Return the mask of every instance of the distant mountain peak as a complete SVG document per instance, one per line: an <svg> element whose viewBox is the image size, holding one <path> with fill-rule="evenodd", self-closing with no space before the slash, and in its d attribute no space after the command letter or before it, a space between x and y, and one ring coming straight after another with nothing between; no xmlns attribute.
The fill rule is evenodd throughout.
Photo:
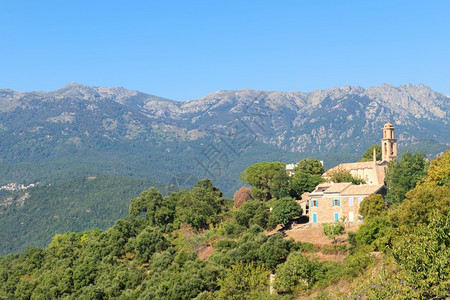
<svg viewBox="0 0 450 300"><path fill-rule="evenodd" d="M85 86L81 84L74 81L71 82L67 85L65 86L70 87L68 86L73 87L78 87Z"/></svg>

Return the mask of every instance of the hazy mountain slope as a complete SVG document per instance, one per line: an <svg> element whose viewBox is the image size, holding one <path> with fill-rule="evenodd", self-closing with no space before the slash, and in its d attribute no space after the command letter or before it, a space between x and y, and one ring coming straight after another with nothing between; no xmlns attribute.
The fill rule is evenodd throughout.
<svg viewBox="0 0 450 300"><path fill-rule="evenodd" d="M118 219L122 218L128 214L129 201L139 195L142 191L156 184L146 181L132 178L114 177L84 177L53 185L36 187L22 191L11 193L4 193L0 198L0 249L0 255L24 250L31 245L44 247L51 241L51 237L57 233L74 232L97 228L105 229L111 227ZM156 186L164 192L164 187L156 185Z"/></svg>

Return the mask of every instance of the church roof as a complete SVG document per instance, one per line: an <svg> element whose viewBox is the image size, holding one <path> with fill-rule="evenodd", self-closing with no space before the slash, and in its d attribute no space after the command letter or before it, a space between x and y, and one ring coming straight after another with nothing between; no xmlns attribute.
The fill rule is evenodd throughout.
<svg viewBox="0 0 450 300"><path fill-rule="evenodd" d="M362 162L346 163L340 164L337 166L327 171L324 175L327 176L327 175L330 171L334 171L341 168L342 169L350 171L352 170L365 169L372 169L374 168L374 164L373 161L370 161L366 162ZM378 161L377 164L379 163Z"/></svg>

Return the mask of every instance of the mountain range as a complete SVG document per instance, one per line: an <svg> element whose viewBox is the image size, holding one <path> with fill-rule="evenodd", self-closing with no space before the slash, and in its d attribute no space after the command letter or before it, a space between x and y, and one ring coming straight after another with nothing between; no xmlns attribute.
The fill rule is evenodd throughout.
<svg viewBox="0 0 450 300"><path fill-rule="evenodd" d="M75 175L109 175L130 176L167 182L174 178L174 174L191 173L201 177L228 177L229 171L237 168L238 173L255 160L255 154L261 155L256 159L291 160L311 155L322 157L329 166L339 162L335 155L342 152L341 159L353 159L374 143L380 143L382 125L389 120L395 127L400 149L407 149L414 145L431 153L443 151L450 142L449 110L450 98L423 85L407 85L395 87L388 84L369 88L347 86L305 93L299 92L274 92L251 90L219 91L193 101L176 101L122 88L90 87L73 82L52 92L19 92L8 89L0 90L0 156L3 172L0 172L0 183L4 184L13 181L38 181L49 182L62 178L71 178ZM45 165L45 174L39 171ZM64 172L67 166L71 171Z"/></svg>

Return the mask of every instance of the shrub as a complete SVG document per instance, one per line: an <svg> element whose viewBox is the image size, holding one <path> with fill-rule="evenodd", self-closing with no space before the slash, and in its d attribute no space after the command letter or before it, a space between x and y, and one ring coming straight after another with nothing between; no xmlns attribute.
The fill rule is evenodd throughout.
<svg viewBox="0 0 450 300"><path fill-rule="evenodd" d="M356 233L351 231L349 231L348 233L347 231L348 238L349 239L347 239L351 247L353 248L357 246L356 235Z"/></svg>
<svg viewBox="0 0 450 300"><path fill-rule="evenodd" d="M355 239L358 245L367 245L371 246L375 250L384 250L387 244L389 244L390 237L389 237L392 227L387 214L383 214L382 216L376 217L365 221L360 227L356 233Z"/></svg>
<svg viewBox="0 0 450 300"><path fill-rule="evenodd" d="M364 179L357 177L352 176L349 170L347 170L341 167L339 167L331 171L327 172L328 177L328 181L336 183L347 182L351 182L354 184L364 184L366 183Z"/></svg>
<svg viewBox="0 0 450 300"><path fill-rule="evenodd" d="M359 213L363 218L365 220L375 217L380 216L385 210L386 212L386 206L384 200L382 196L378 194L372 194L367 197L366 196L362 202L361 202L359 210Z"/></svg>
<svg viewBox="0 0 450 300"><path fill-rule="evenodd" d="M159 229L150 227L142 231L136 238L136 248L137 258L143 261L148 261L149 258L153 253L162 251L168 248L169 244L167 240L164 237Z"/></svg>
<svg viewBox="0 0 450 300"><path fill-rule="evenodd" d="M347 245L324 245L321 250L322 253L325 254L344 254L348 252L348 248Z"/></svg>
<svg viewBox="0 0 450 300"><path fill-rule="evenodd" d="M269 209L264 202L258 201L248 201L242 205L239 209L233 212L233 218L235 222L241 226L247 227L247 228L254 224L258 225L263 228L267 228L268 220L270 215L269 213Z"/></svg>
<svg viewBox="0 0 450 300"><path fill-rule="evenodd" d="M320 249L313 244L308 242L296 242L293 247L296 251L300 251L306 253L312 253L320 251L318 250Z"/></svg>
<svg viewBox="0 0 450 300"><path fill-rule="evenodd" d="M269 237L267 241L260 247L258 255L259 258L267 268L273 270L280 263L285 260L293 244L293 240L285 240L280 232Z"/></svg>
<svg viewBox="0 0 450 300"><path fill-rule="evenodd" d="M276 270L276 274L274 284L275 289L281 292L291 292L296 285L299 284L303 285L307 288L311 286L316 280L315 275L315 271L319 269L319 264L315 259L310 259L306 256L299 252L294 252L289 255L285 263L278 266Z"/></svg>
<svg viewBox="0 0 450 300"><path fill-rule="evenodd" d="M336 237L344 233L345 232L343 223L336 222L334 223L324 223L323 226L323 231L324 233L328 238L333 240L333 243L337 242L336 241Z"/></svg>
<svg viewBox="0 0 450 300"><path fill-rule="evenodd" d="M301 216L302 212L302 210L300 206L296 201L289 197L285 197L276 201L275 205L273 207L272 213L275 219L278 223L283 225L284 226L292 220L293 218Z"/></svg>
<svg viewBox="0 0 450 300"><path fill-rule="evenodd" d="M255 295L267 289L269 278L269 274L270 272L261 266L257 266L253 263L245 265L241 263L238 263L227 270L225 275L223 278L219 278L219 284L220 288L216 293L216 299L235 299L239 300L246 299L254 299Z"/></svg>

